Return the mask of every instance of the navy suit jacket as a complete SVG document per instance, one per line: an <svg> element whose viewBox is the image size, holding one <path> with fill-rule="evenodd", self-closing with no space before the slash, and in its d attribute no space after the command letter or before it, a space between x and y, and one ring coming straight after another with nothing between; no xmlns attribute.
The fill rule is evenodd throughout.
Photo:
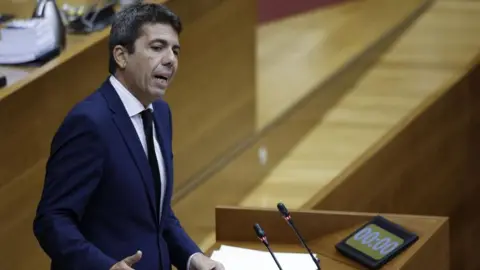
<svg viewBox="0 0 480 270"><path fill-rule="evenodd" d="M161 270L171 269L172 264L179 269L186 269L188 259L193 253L201 251L183 229L172 211L171 204L173 181L172 126L170 109L166 102L160 100L153 103L158 139L165 162L167 182L161 219L156 218L154 184L147 157L132 123L116 91L107 79L100 88L73 108L66 117L53 138L50 157L47 163L44 187L34 223L34 233L41 247L51 258L51 270L107 270L117 262L139 250L143 251L143 257L133 268L137 270Z"/></svg>

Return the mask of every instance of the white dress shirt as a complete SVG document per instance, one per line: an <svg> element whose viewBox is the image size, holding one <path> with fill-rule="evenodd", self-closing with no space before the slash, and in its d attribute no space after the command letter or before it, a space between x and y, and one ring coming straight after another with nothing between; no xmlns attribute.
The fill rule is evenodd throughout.
<svg viewBox="0 0 480 270"><path fill-rule="evenodd" d="M142 145L146 155L148 156L147 144L143 126L143 121L140 113L146 109L142 103L129 91L113 76L110 76L110 81L120 98L130 118ZM165 180L165 167L163 158L158 141L156 136L156 132L154 123L152 123L154 140L154 147L158 162L160 173L161 184L160 199L159 212L161 217L163 201L165 190L166 181ZM153 107L151 104L147 107L153 112Z"/></svg>
<svg viewBox="0 0 480 270"><path fill-rule="evenodd" d="M148 153L146 140L143 125L143 121L141 116L141 112L145 110L144 105L129 91L113 76L110 76L109 80L116 91L122 102L130 118L146 154L148 157ZM155 125L153 124L154 146L157 157L160 173L161 183L161 187L159 211L161 217L162 212L162 208L165 190L166 181L164 161L156 135ZM198 253L194 253L188 260L187 265L187 269L190 269L191 259ZM153 107L151 104L147 107L153 111Z"/></svg>

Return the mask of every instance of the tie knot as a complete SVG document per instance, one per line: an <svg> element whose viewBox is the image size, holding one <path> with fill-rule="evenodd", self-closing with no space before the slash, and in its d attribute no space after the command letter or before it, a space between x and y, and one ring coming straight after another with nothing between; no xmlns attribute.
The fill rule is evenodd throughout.
<svg viewBox="0 0 480 270"><path fill-rule="evenodd" d="M149 123L153 121L152 111L149 109L147 109L141 112L142 119L144 122L148 122Z"/></svg>
<svg viewBox="0 0 480 270"><path fill-rule="evenodd" d="M141 112L141 114L144 128L144 132L145 132L147 136L151 136L150 135L152 131L153 119L153 115L151 110L149 109L147 109Z"/></svg>

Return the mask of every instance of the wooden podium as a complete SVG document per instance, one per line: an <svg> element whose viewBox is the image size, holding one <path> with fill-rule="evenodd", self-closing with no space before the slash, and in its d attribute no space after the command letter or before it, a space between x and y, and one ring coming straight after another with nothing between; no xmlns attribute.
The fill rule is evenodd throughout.
<svg viewBox="0 0 480 270"><path fill-rule="evenodd" d="M236 207L216 207L216 244L209 250L209 254L223 245L227 245L266 251L265 247L257 238L253 227L254 223L259 223L265 231L273 252L307 252L298 240L294 232L284 220L279 212L275 209L242 208ZM310 248L320 259L322 270L335 270L368 269L342 255L335 249L335 245L378 214L373 213L340 212L334 211L290 211L293 221ZM444 217L385 214L379 214L389 220L417 234L419 238L416 242L395 258L380 269L438 270L449 269L449 239L448 218Z"/></svg>

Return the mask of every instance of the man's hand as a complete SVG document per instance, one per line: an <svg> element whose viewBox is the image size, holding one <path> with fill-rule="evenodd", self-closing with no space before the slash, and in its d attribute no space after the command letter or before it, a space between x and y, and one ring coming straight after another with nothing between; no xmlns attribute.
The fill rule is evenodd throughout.
<svg viewBox="0 0 480 270"><path fill-rule="evenodd" d="M136 254L130 256L117 263L110 268L110 270L135 270L131 267L140 260L142 256L142 252L141 251L137 251Z"/></svg>
<svg viewBox="0 0 480 270"><path fill-rule="evenodd" d="M225 270L225 267L219 262L215 261L204 255L200 253L193 255L193 256L191 260L190 270Z"/></svg>

